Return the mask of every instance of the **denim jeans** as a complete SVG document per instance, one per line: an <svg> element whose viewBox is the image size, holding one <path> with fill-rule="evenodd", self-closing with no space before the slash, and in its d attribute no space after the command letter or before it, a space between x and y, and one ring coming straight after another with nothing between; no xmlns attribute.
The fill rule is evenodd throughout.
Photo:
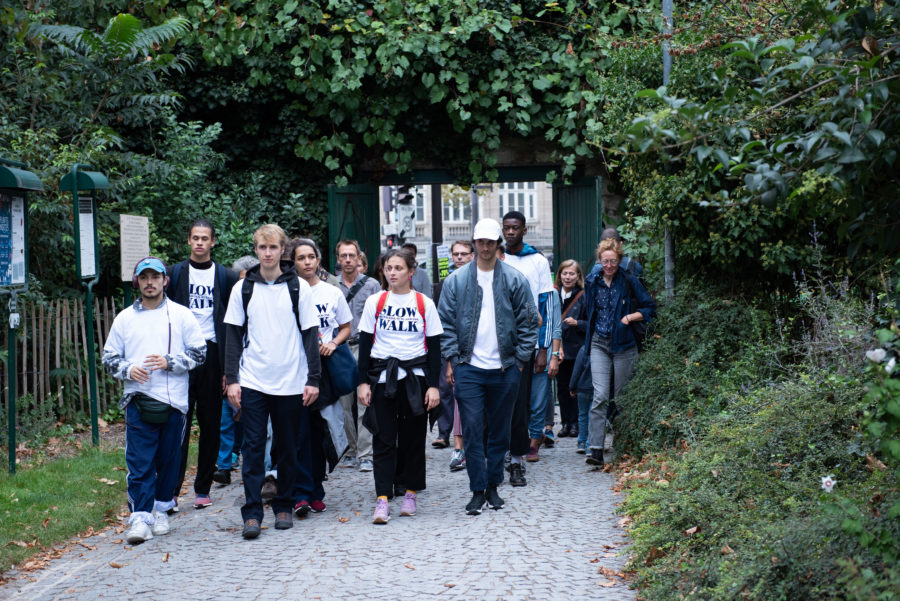
<svg viewBox="0 0 900 601"><path fill-rule="evenodd" d="M528 427L530 439L542 439L545 425L547 409L547 405L550 400L550 382L546 371L531 375L532 379L530 417ZM540 353L544 353L549 361L549 353L551 349L538 349L535 354Z"/></svg>
<svg viewBox="0 0 900 601"><path fill-rule="evenodd" d="M461 422L465 456L471 491L483 491L490 485L497 485L503 482L503 466L505 453L510 447L511 420L518 393L519 379L529 376L519 372L518 368L486 370L466 364L459 364L454 371L454 393L457 400Z"/></svg>
<svg viewBox="0 0 900 601"><path fill-rule="evenodd" d="M179 473L181 450L181 443L186 427L186 416L177 410L171 411L168 422L160 425L146 423L141 418L135 403L131 402L125 407L126 427L126 441L127 493L129 508L132 513L145 513L149 515L158 503L170 504L173 499L173 492Z"/></svg>
<svg viewBox="0 0 900 601"><path fill-rule="evenodd" d="M590 429L588 442L591 449L603 449L606 432L606 419L607 407L610 397L610 381L614 377L613 390L617 398L621 390L630 380L637 357L637 350L636 345L619 353L613 354L609 349L609 339L604 339L594 334L591 341L590 353L592 381L594 390L590 414Z"/></svg>
<svg viewBox="0 0 900 601"><path fill-rule="evenodd" d="M578 391L577 395L578 417L578 432L577 443L586 444L588 439L590 418L590 413L593 396L593 392L582 391Z"/></svg>
<svg viewBox="0 0 900 601"><path fill-rule="evenodd" d="M227 399L223 399L220 426L220 442L217 460L217 467L223 470L227 470L231 469L234 456L240 452L240 448L242 436L242 427L240 422L235 422L233 418L234 414L230 404Z"/></svg>

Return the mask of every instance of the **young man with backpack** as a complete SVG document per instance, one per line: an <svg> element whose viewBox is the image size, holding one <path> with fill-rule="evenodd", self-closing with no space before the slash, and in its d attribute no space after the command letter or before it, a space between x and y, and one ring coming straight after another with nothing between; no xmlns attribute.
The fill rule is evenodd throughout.
<svg viewBox="0 0 900 601"><path fill-rule="evenodd" d="M214 227L207 219L199 218L192 223L188 231L189 259L167 268L170 284L166 292L169 299L189 309L197 319L206 340L206 362L190 372L189 403L186 416L187 424L181 446L180 470L174 493L175 497L179 495L186 471L192 419L196 410L199 432L197 472L194 481L194 508L199 509L211 505L210 491L216 469L222 408L224 353L224 316L231 289L238 279L237 273L211 260L211 251L216 243ZM230 472L224 471L227 478L230 483Z"/></svg>
<svg viewBox="0 0 900 601"><path fill-rule="evenodd" d="M263 517L262 487L265 471L264 455L268 420L272 420L274 457L278 467L277 492L272 502L276 529L287 529L293 526L293 500L301 478L312 489L312 475L299 465L297 447L309 434L308 408L317 398L321 370L318 348L318 323L315 309L310 305L311 295L309 285L298 277L291 261L281 261L287 237L279 226L267 223L254 232L255 251L260 261L232 290L224 321L227 325L225 371L228 401L235 407L241 409L244 432L242 473L244 484L245 503L241 509L243 521L242 537L249 540L259 536Z"/></svg>
<svg viewBox="0 0 900 601"><path fill-rule="evenodd" d="M351 330L348 346L354 357L358 360L359 352L359 323L366 301L371 295L381 292L381 288L377 280L359 272L358 263L361 252L357 241L346 239L337 243L335 251L340 267L339 287L349 306L352 317ZM373 468L373 441L371 432L363 426L362 421L365 407L358 403L355 391L340 398L344 414L345 431L349 445L348 449L340 464L341 467L350 468L358 467L360 471L371 472ZM358 415L354 418L354 405Z"/></svg>

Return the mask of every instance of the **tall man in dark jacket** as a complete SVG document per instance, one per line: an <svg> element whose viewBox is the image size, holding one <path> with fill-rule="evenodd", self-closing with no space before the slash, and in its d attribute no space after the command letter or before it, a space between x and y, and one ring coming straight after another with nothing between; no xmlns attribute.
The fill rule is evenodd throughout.
<svg viewBox="0 0 900 601"><path fill-rule="evenodd" d="M238 279L237 273L211 260L211 251L216 242L214 228L208 220L201 218L192 223L188 235L191 258L168 268L169 282L167 295L171 300L190 309L199 323L207 345L205 363L190 372L189 403L182 445L179 475L174 492L176 499L180 492L186 472L191 424L195 410L199 428L198 462L194 485L195 498L194 507L198 509L211 505L210 492L218 454L220 425L224 387L224 344L225 338L224 317L231 289Z"/></svg>
<svg viewBox="0 0 900 601"><path fill-rule="evenodd" d="M483 219L475 225L473 237L478 258L452 273L443 283L438 310L444 331L441 337L442 356L448 362L447 379L452 386L459 406L465 454L472 498L465 508L469 515L480 514L484 506L499 509L505 504L496 489L503 480L503 460L509 445L512 414L521 377L529 377L521 372L531 359L538 337L538 318L528 281L522 273L498 260L496 253L502 234L500 224L491 219Z"/></svg>

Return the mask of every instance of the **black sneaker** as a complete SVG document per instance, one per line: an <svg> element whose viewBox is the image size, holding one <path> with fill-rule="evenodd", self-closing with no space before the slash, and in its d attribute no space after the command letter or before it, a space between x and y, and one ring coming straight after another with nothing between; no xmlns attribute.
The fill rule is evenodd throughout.
<svg viewBox="0 0 900 601"><path fill-rule="evenodd" d="M483 509L487 502L483 491L475 491L470 501L466 506L466 513L469 515L477 515L481 514Z"/></svg>
<svg viewBox="0 0 900 601"><path fill-rule="evenodd" d="M590 465L599 466L603 466L604 464L603 453L602 449L595 449L590 449L590 454L586 458L586 463Z"/></svg>
<svg viewBox="0 0 900 601"><path fill-rule="evenodd" d="M231 475L230 470L216 469L212 476L212 480L217 483L225 485L231 484Z"/></svg>
<svg viewBox="0 0 900 601"><path fill-rule="evenodd" d="M519 463L511 463L509 471L510 475L509 480L511 486L518 487L526 486L527 482L525 478L525 473L524 466Z"/></svg>
<svg viewBox="0 0 900 601"><path fill-rule="evenodd" d="M485 492L487 503L490 508L494 510L502 509L504 505L504 501L498 494L496 485L490 485Z"/></svg>

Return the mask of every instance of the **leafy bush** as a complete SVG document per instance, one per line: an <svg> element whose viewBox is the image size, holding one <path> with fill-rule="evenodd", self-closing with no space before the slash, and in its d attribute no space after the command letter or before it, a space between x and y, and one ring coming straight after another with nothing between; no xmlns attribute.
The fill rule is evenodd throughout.
<svg viewBox="0 0 900 601"><path fill-rule="evenodd" d="M660 338L641 361L639 386L631 386L622 403L627 417L617 424L620 450L641 453L673 445L682 435L690 444L627 462L624 477L630 491L623 510L633 518L636 579L646 599L891 599L900 580L895 565L900 553L900 521L895 507L900 500L895 473L882 462L883 439L864 435L864 419L884 420L884 413L873 412L872 386L867 397L860 345L867 340L869 311L842 286L825 284L799 286L793 313L781 319L779 333L795 333L796 338L781 338L758 312L755 335L740 335L744 342L727 345L716 339L728 330L724 325L706 326L705 338L681 343L702 352L711 345L724 353L713 369L678 361L678 370L661 362L664 347L691 356L670 340L678 330L669 329L681 319L687 327L685 339L705 334L691 317L690 305L681 299L660 312ZM679 400L670 394L657 404L653 400L671 387L694 396ZM711 319L730 317L711 300L706 302ZM833 476L837 483L832 493L821 491L823 476ZM690 375L700 376L690 389L685 383Z"/></svg>
<svg viewBox="0 0 900 601"><path fill-rule="evenodd" d="M655 337L639 360L633 379L617 400L617 404L625 409L616 426L616 448L639 457L644 453L674 447L682 441L692 444L702 435L708 417L716 414L728 403L727 394L709 395L720 387L724 373L735 368L726 378L739 381L744 369L756 370L760 362L771 370L775 369L777 351L772 349L770 357L754 356L749 363L740 359L747 339L760 340L770 328L771 316L742 299L722 297L722 291L691 281L679 283L679 295L660 311L653 332Z"/></svg>

